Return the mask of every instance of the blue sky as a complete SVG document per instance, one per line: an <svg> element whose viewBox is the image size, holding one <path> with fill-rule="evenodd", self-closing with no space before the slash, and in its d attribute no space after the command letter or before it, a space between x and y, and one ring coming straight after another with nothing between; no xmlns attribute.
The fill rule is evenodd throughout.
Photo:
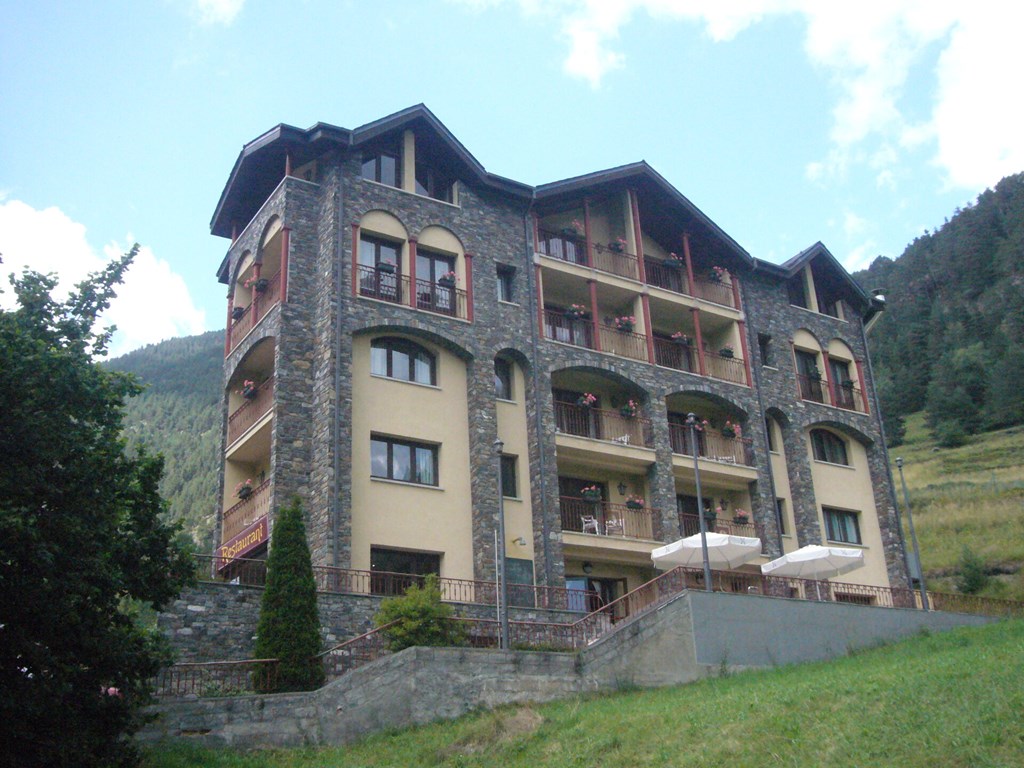
<svg viewBox="0 0 1024 768"><path fill-rule="evenodd" d="M915 236L932 229L1005 175L1024 171L1024 101L1019 97L1017 51L1024 11L990 3L904 2L845 4L788 0L414 0L385 1L141 0L86 3L2 1L5 22L0 31L0 245L4 274L27 265L76 281L137 240L145 247L107 318L120 328L113 351L225 326L225 290L213 275L229 243L209 235L209 219L241 146L280 122L306 127L320 121L351 128L423 101L489 171L537 185L644 158L754 256L779 262L821 239L850 270L865 266L879 254L896 257Z"/></svg>

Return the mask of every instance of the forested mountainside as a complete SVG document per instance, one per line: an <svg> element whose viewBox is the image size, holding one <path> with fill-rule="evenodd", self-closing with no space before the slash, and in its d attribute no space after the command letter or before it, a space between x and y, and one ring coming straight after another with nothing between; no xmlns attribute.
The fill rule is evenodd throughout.
<svg viewBox="0 0 1024 768"><path fill-rule="evenodd" d="M144 443L150 452L164 454L165 472L160 491L169 502L171 519L182 521L185 529L204 551L210 548L215 513L221 432L221 391L224 333L221 329L196 336L173 339L141 348L109 362L109 367L137 375L146 386L145 392L126 403L125 432L130 445Z"/></svg>
<svg viewBox="0 0 1024 768"><path fill-rule="evenodd" d="M888 307L868 337L873 364L890 443L898 444L903 431L902 417L924 409L928 423L940 445L951 446L963 443L967 435L980 431L1024 423L1024 173L1004 178L996 187L981 194L973 205L957 211L942 227L916 238L897 260L879 256L868 269L853 275L866 290L883 289Z"/></svg>

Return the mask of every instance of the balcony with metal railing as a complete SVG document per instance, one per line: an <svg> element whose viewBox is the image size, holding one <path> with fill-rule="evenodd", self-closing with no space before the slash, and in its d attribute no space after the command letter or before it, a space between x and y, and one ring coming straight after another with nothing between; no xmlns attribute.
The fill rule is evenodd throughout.
<svg viewBox="0 0 1024 768"><path fill-rule="evenodd" d="M703 279L696 276L691 280L684 264L681 260L672 258L661 261L645 257L644 264L647 284L676 294L698 298L718 305L737 309L736 296L731 282Z"/></svg>
<svg viewBox="0 0 1024 768"><path fill-rule="evenodd" d="M621 411L605 410L572 403L556 402L554 406L557 433L565 435L580 437L628 446L646 448L653 448L653 438L650 419L640 416L625 416Z"/></svg>
<svg viewBox="0 0 1024 768"><path fill-rule="evenodd" d="M589 254L586 240L581 235L571 231L555 232L543 229L538 232L538 252L544 256L575 265L589 267L605 273L634 280L640 280L639 263L636 254L627 252L623 246L616 242L606 244L591 243Z"/></svg>
<svg viewBox="0 0 1024 768"><path fill-rule="evenodd" d="M801 374L797 374L797 381L801 400L824 404L826 403L826 388L821 378Z"/></svg>
<svg viewBox="0 0 1024 768"><path fill-rule="evenodd" d="M228 542L248 527L269 513L272 490L272 483L269 479L248 491L243 491L237 502L223 512L221 542Z"/></svg>
<svg viewBox="0 0 1024 768"><path fill-rule="evenodd" d="M563 531L610 537L645 540L653 540L653 520L656 510L645 506L615 503L604 501L592 501L579 497L560 496L559 501L561 523Z"/></svg>
<svg viewBox="0 0 1024 768"><path fill-rule="evenodd" d="M229 336L229 352L235 348L259 323L273 307L280 303L281 297L281 273L279 272L269 278L262 278L255 282L252 292L252 302L249 306L242 308L235 308L235 318L233 315Z"/></svg>
<svg viewBox="0 0 1024 768"><path fill-rule="evenodd" d="M418 279L415 282L415 303L412 299L411 281L409 276L396 273L393 269L363 265L359 265L357 269L358 292L360 296L380 300L432 313L456 318L464 320L468 319L468 292L444 280L435 281Z"/></svg>
<svg viewBox="0 0 1024 768"><path fill-rule="evenodd" d="M267 414L272 410L274 402L274 377L271 376L258 386L251 390L251 395L243 387L243 404L228 416L227 442L229 446L242 437Z"/></svg>

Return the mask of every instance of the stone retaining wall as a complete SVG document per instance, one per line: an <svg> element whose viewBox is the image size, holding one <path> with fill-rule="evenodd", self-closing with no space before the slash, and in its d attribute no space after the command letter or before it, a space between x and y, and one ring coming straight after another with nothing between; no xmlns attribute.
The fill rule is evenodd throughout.
<svg viewBox="0 0 1024 768"><path fill-rule="evenodd" d="M994 621L981 616L798 601L775 598L718 593L688 592L628 623L577 654L473 649L412 648L362 666L315 692L211 699L167 700L153 709L160 716L138 735L141 741L188 737L209 745L246 747L345 744L375 732L458 717L475 709L512 703L543 702L585 693L633 686L654 687L690 682L717 672L832 657L927 629L936 631Z"/></svg>

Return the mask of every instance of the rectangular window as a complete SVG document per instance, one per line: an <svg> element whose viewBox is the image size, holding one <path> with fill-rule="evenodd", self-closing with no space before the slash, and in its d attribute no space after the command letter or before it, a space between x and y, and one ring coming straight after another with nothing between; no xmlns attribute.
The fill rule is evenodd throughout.
<svg viewBox="0 0 1024 768"><path fill-rule="evenodd" d="M422 583L423 577L430 574L439 575L441 556L437 554L405 551L371 546L371 593L378 595L401 595L412 585Z"/></svg>
<svg viewBox="0 0 1024 768"><path fill-rule="evenodd" d="M767 439L767 445L770 452L777 452L773 420L769 417L765 417L765 423Z"/></svg>
<svg viewBox="0 0 1024 768"><path fill-rule="evenodd" d="M803 270L796 275L789 279L786 285L790 305L808 309L808 305Z"/></svg>
<svg viewBox="0 0 1024 768"><path fill-rule="evenodd" d="M400 167L399 156L395 153L388 151L383 151L373 156L364 159L361 170L361 174L364 179L374 181L394 187L400 187Z"/></svg>
<svg viewBox="0 0 1024 768"><path fill-rule="evenodd" d="M787 535L785 513L785 500L781 498L776 498L776 519L780 535Z"/></svg>
<svg viewBox="0 0 1024 768"><path fill-rule="evenodd" d="M437 446L390 438L374 436L371 440L371 476L380 478L433 486L437 486Z"/></svg>
<svg viewBox="0 0 1024 768"><path fill-rule="evenodd" d="M497 265L497 280L498 300L510 303L514 303L514 284L515 268L503 265Z"/></svg>
<svg viewBox="0 0 1024 768"><path fill-rule="evenodd" d="M415 169L415 190L417 194L450 203L454 201L454 181L442 172L423 163L417 161Z"/></svg>
<svg viewBox="0 0 1024 768"><path fill-rule="evenodd" d="M857 544L862 544L861 536L859 528L859 516L858 512L853 512L823 507L823 515L826 527L826 536L829 541L842 543Z"/></svg>
<svg viewBox="0 0 1024 768"><path fill-rule="evenodd" d="M517 456L501 455L501 480L502 496L512 498L518 498L517 471Z"/></svg>
<svg viewBox="0 0 1024 768"><path fill-rule="evenodd" d="M767 334L758 334L758 343L761 361L761 366L772 366L770 341L771 343L771 336Z"/></svg>

